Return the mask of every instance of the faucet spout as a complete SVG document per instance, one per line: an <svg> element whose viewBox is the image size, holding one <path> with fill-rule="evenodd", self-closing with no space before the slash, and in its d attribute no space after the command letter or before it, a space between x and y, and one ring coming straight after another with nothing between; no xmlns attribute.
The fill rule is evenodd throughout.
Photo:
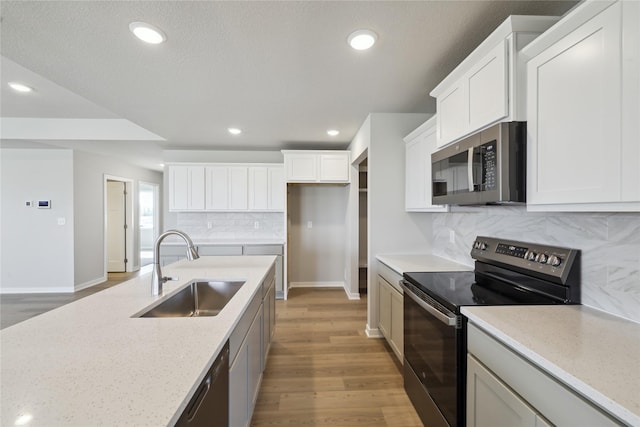
<svg viewBox="0 0 640 427"><path fill-rule="evenodd" d="M182 238L187 245L187 259L190 261L200 258L198 252L189 236L184 232L177 230L168 230L160 235L156 240L154 246L154 265L152 277L152 296L161 295L163 290L163 285L166 281L171 280L171 278L162 276L160 261L159 256L161 243L168 235L176 235Z"/></svg>

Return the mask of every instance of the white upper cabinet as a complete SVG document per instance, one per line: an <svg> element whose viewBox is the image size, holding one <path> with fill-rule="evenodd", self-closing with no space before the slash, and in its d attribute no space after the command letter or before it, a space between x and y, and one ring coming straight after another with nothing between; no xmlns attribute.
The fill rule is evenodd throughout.
<svg viewBox="0 0 640 427"><path fill-rule="evenodd" d="M200 165L169 165L169 211L198 211L221 212L264 211L284 211L285 190L283 166L279 164L204 164Z"/></svg>
<svg viewBox="0 0 640 427"><path fill-rule="evenodd" d="M529 16L510 16L430 93L437 101L437 146L441 147L500 121L526 121L526 75L525 63L518 52L538 35L559 20L555 17Z"/></svg>
<svg viewBox="0 0 640 427"><path fill-rule="evenodd" d="M284 200L285 188L283 167L279 165L277 166L249 167L249 210L268 211L284 211Z"/></svg>
<svg viewBox="0 0 640 427"><path fill-rule="evenodd" d="M554 27L523 51L531 59L528 63L528 132L527 205L530 210L596 211L623 211L640 210L640 111L639 107L640 79L640 3L634 1L604 2L587 2L576 8Z"/></svg>
<svg viewBox="0 0 640 427"><path fill-rule="evenodd" d="M248 167L244 166L232 166L216 165L216 166L206 166L206 210L211 211L241 211L248 209Z"/></svg>
<svg viewBox="0 0 640 427"><path fill-rule="evenodd" d="M204 189L205 185L205 169L201 166L172 166L169 170L169 211L200 211L205 209Z"/></svg>
<svg viewBox="0 0 640 427"><path fill-rule="evenodd" d="M325 150L321 151L311 150L283 150L285 166L286 182L291 183L350 183L350 151Z"/></svg>
<svg viewBox="0 0 640 427"><path fill-rule="evenodd" d="M431 162L431 154L436 148L436 116L433 116L422 125L404 138L405 144L405 171L406 175L405 186L405 210L417 212L445 212L448 210L447 206L437 205L432 205Z"/></svg>

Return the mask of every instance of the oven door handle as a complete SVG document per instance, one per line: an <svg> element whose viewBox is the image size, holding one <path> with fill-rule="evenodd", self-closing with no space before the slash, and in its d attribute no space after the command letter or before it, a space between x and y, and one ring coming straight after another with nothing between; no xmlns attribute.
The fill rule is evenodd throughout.
<svg viewBox="0 0 640 427"><path fill-rule="evenodd" d="M432 306L427 303L414 294L410 289L403 285L404 294L408 296L416 303L422 308L443 323L449 326L457 326L458 322L457 316L454 315L453 317L449 316Z"/></svg>

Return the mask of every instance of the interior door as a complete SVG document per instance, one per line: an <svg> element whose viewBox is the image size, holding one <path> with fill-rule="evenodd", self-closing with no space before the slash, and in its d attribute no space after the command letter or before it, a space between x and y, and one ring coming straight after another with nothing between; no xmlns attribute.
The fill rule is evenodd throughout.
<svg viewBox="0 0 640 427"><path fill-rule="evenodd" d="M107 272L126 272L126 206L125 195L126 183L117 181L107 181Z"/></svg>

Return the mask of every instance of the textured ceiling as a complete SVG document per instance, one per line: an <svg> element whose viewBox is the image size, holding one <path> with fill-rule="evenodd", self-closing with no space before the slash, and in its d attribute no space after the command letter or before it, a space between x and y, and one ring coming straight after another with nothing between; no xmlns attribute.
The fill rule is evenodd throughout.
<svg viewBox="0 0 640 427"><path fill-rule="evenodd" d="M54 141L57 145L127 156L131 162L151 167L161 162L161 149L279 150L285 148L345 148L369 112L435 112L435 103L427 93L510 14L561 15L577 2L573 1L265 1L255 2L233 1L1 1L1 24L2 86L0 112L3 118L29 118L126 119L165 141L127 141L124 135L118 144ZM148 46L133 37L127 28L131 21L146 21L163 29L168 37L166 44ZM360 28L370 28L378 33L378 43L370 51L356 52L345 43L349 33ZM37 89L35 94L21 97L5 90L9 78L23 80ZM235 138L227 133L227 127L242 127L243 134ZM328 128L340 129L340 135L334 139L325 135ZM16 76L22 69L25 77Z"/></svg>

